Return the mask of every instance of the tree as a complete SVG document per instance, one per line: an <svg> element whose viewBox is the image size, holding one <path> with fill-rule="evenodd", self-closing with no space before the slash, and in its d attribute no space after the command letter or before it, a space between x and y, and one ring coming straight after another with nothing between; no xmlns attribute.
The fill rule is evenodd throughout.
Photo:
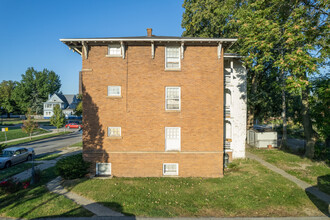
<svg viewBox="0 0 330 220"><path fill-rule="evenodd" d="M59 128L64 126L65 124L65 116L60 107L60 105L56 105L53 109L53 114L50 119L50 124L56 127L57 128L57 132L59 132Z"/></svg>
<svg viewBox="0 0 330 220"><path fill-rule="evenodd" d="M12 113L17 110L17 106L14 100L13 95L13 90L14 90L16 86L16 82L14 81L7 81L3 80L0 84L0 104L2 109L6 112L8 117L10 117L10 113Z"/></svg>
<svg viewBox="0 0 330 220"><path fill-rule="evenodd" d="M261 103L272 104L269 100L265 100L271 93L266 96L262 95L265 91L262 84L276 88L281 88L282 102L276 102L277 106L282 106L283 121L286 121L286 97L289 93L293 96L301 95L301 116L306 138L307 146L305 155L309 158L313 157L314 138L308 103L309 95L309 78L316 73L321 66L329 59L329 37L328 12L329 4L326 0L317 1L309 0L305 1L283 0L231 0L227 1L207 0L185 0L183 6L185 10L181 26L185 28L183 36L218 37L237 37L238 41L232 50L245 56L244 63L249 68L248 79L248 111L249 125L253 122ZM272 74L278 81L268 81ZM282 133L285 134L285 128Z"/></svg>
<svg viewBox="0 0 330 220"><path fill-rule="evenodd" d="M76 107L75 110L75 114L78 116L82 116L83 112L83 105L82 101L80 101ZM80 93L77 98L80 100L81 100L82 100L82 96Z"/></svg>
<svg viewBox="0 0 330 220"><path fill-rule="evenodd" d="M32 137L32 134L34 130L38 128L38 125L31 116L31 109L28 109L28 113L27 111L26 117L27 119L23 121L23 124L22 129L25 133L29 134L30 138L31 141Z"/></svg>
<svg viewBox="0 0 330 220"><path fill-rule="evenodd" d="M20 82L18 82L16 87L14 90L14 98L16 102L19 106L22 112L26 112L29 107L32 111L36 114L42 113L43 106L43 102L47 101L49 94L53 94L59 91L61 86L61 82L59 76L52 71L45 69L42 71L38 71L31 67L32 68L28 68L24 75L22 73L22 78Z"/></svg>

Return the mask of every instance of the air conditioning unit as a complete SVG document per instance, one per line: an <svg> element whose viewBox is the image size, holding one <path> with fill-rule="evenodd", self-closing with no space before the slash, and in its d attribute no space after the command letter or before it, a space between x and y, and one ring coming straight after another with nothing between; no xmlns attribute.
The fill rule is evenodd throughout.
<svg viewBox="0 0 330 220"><path fill-rule="evenodd" d="M110 176L111 174L111 163L96 163L96 175L99 176Z"/></svg>

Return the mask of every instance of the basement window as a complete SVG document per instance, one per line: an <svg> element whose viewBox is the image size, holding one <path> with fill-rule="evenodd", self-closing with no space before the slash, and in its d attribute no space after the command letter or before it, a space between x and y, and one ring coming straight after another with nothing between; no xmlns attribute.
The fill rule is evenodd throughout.
<svg viewBox="0 0 330 220"><path fill-rule="evenodd" d="M110 176L111 174L111 163L96 163L96 175L99 176Z"/></svg>
<svg viewBox="0 0 330 220"><path fill-rule="evenodd" d="M113 57L120 57L122 56L122 52L121 45L119 44L112 44L108 45L108 55L106 56Z"/></svg>
<svg viewBox="0 0 330 220"><path fill-rule="evenodd" d="M165 50L165 70L180 70L180 47L178 46L167 46Z"/></svg>
<svg viewBox="0 0 330 220"><path fill-rule="evenodd" d="M178 175L178 163L164 163L163 166L163 175L167 175L176 176Z"/></svg>

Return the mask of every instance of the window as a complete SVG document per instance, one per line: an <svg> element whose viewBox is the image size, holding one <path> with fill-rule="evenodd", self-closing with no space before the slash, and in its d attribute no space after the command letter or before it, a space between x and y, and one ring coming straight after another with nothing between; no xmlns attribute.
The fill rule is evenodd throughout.
<svg viewBox="0 0 330 220"><path fill-rule="evenodd" d="M111 175L111 163L96 163L96 175L101 176L107 176Z"/></svg>
<svg viewBox="0 0 330 220"><path fill-rule="evenodd" d="M226 141L231 142L232 140L232 126L230 122L229 121L225 121L225 133Z"/></svg>
<svg viewBox="0 0 330 220"><path fill-rule="evenodd" d="M165 96L165 110L180 110L181 108L181 88L179 87L166 87Z"/></svg>
<svg viewBox="0 0 330 220"><path fill-rule="evenodd" d="M121 127L108 127L108 137L121 137Z"/></svg>
<svg viewBox="0 0 330 220"><path fill-rule="evenodd" d="M180 47L174 46L176 47L171 46L173 47L166 47L165 52L165 69L180 69Z"/></svg>
<svg viewBox="0 0 330 220"><path fill-rule="evenodd" d="M45 108L47 109L51 109L52 108L52 104L45 104Z"/></svg>
<svg viewBox="0 0 330 220"><path fill-rule="evenodd" d="M121 96L121 86L108 86L108 96Z"/></svg>
<svg viewBox="0 0 330 220"><path fill-rule="evenodd" d="M108 48L108 56L111 56L118 57L122 56L121 47L121 45L117 44L112 44L114 45L109 45Z"/></svg>
<svg viewBox="0 0 330 220"><path fill-rule="evenodd" d="M180 151L181 149L181 128L179 127L165 127L165 151Z"/></svg>
<svg viewBox="0 0 330 220"><path fill-rule="evenodd" d="M178 175L178 164L176 163L164 163L163 166L163 175Z"/></svg>

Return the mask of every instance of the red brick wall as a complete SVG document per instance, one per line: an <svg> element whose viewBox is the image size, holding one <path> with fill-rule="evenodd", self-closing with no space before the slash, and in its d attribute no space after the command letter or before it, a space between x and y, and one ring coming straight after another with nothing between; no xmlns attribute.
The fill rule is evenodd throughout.
<svg viewBox="0 0 330 220"><path fill-rule="evenodd" d="M155 58L151 59L151 48L149 44L145 46L126 46L126 57L106 57L107 51L107 46L90 46L88 59L83 59L82 82L84 116L83 114L84 131L83 138L85 159L94 162L110 162L112 166L112 175L117 176L162 176L162 163L179 163L179 176L184 177L191 176L214 177L223 176L223 59L217 59L217 46L186 46L184 56L181 62L181 71L165 71L165 46L157 46L155 52ZM181 86L181 112L165 112L165 86ZM165 127L181 127L181 152L165 152ZM107 89L109 85L121 86L122 98L107 98ZM109 126L122 128L122 139L112 139L107 136L107 130Z"/></svg>

